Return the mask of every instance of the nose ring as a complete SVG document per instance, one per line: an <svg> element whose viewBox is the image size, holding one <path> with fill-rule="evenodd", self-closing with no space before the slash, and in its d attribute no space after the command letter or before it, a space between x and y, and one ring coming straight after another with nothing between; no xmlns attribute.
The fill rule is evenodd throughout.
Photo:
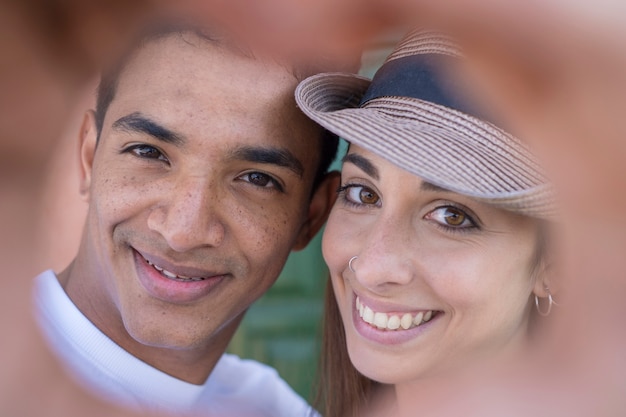
<svg viewBox="0 0 626 417"><path fill-rule="evenodd" d="M357 256L352 256L354 257L350 258L348 265L350 271L354 273L356 272L352 265L353 261L354 261L359 257Z"/></svg>

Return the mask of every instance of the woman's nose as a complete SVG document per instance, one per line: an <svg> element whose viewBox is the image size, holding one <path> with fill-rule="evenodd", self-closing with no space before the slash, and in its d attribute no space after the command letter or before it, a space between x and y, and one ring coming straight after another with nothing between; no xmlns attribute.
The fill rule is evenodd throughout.
<svg viewBox="0 0 626 417"><path fill-rule="evenodd" d="M347 262L346 266L362 286L375 293L381 293L389 289L411 283L415 275L415 266L414 262L417 255L411 246L413 239L408 235L413 232L405 226L401 227L397 222L388 222L380 221L371 227L360 248L359 253L355 253Z"/></svg>

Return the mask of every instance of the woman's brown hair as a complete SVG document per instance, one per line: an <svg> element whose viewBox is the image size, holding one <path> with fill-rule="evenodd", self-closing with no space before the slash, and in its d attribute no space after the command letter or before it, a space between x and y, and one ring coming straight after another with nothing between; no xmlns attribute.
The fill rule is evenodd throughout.
<svg viewBox="0 0 626 417"><path fill-rule="evenodd" d="M351 363L347 350L344 327L337 304L330 277L329 276L326 286L323 325L323 331L321 353L314 404L324 417L356 417L364 414L376 388L379 384L360 374Z"/></svg>

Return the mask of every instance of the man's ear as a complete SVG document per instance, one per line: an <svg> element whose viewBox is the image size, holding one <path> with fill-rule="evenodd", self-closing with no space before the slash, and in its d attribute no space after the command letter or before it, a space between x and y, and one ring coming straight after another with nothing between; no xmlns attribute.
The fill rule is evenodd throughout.
<svg viewBox="0 0 626 417"><path fill-rule="evenodd" d="M337 197L337 191L340 181L340 172L334 171L327 174L318 186L313 195L310 203L307 218L302 226L295 244L292 250L300 250L304 249L325 223Z"/></svg>
<svg viewBox="0 0 626 417"><path fill-rule="evenodd" d="M79 134L79 147L80 171L79 192L84 201L89 201L93 165L97 142L97 132L95 120L95 114L93 110L88 110L84 115Z"/></svg>

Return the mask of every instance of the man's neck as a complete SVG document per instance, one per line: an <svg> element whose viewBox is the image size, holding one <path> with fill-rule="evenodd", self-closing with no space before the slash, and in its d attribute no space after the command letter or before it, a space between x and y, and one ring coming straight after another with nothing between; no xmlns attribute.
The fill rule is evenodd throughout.
<svg viewBox="0 0 626 417"><path fill-rule="evenodd" d="M117 344L129 353L146 363L159 370L178 379L194 384L200 385L204 383L225 351L244 314L230 322L204 345L185 349L175 349L146 345L133 338L126 329L120 315L117 320L111 320L110 313L116 307L102 305L101 299L88 296L92 291L82 286L86 275L96 273L87 271L76 259L69 267L58 275L59 281L78 309L101 331Z"/></svg>

